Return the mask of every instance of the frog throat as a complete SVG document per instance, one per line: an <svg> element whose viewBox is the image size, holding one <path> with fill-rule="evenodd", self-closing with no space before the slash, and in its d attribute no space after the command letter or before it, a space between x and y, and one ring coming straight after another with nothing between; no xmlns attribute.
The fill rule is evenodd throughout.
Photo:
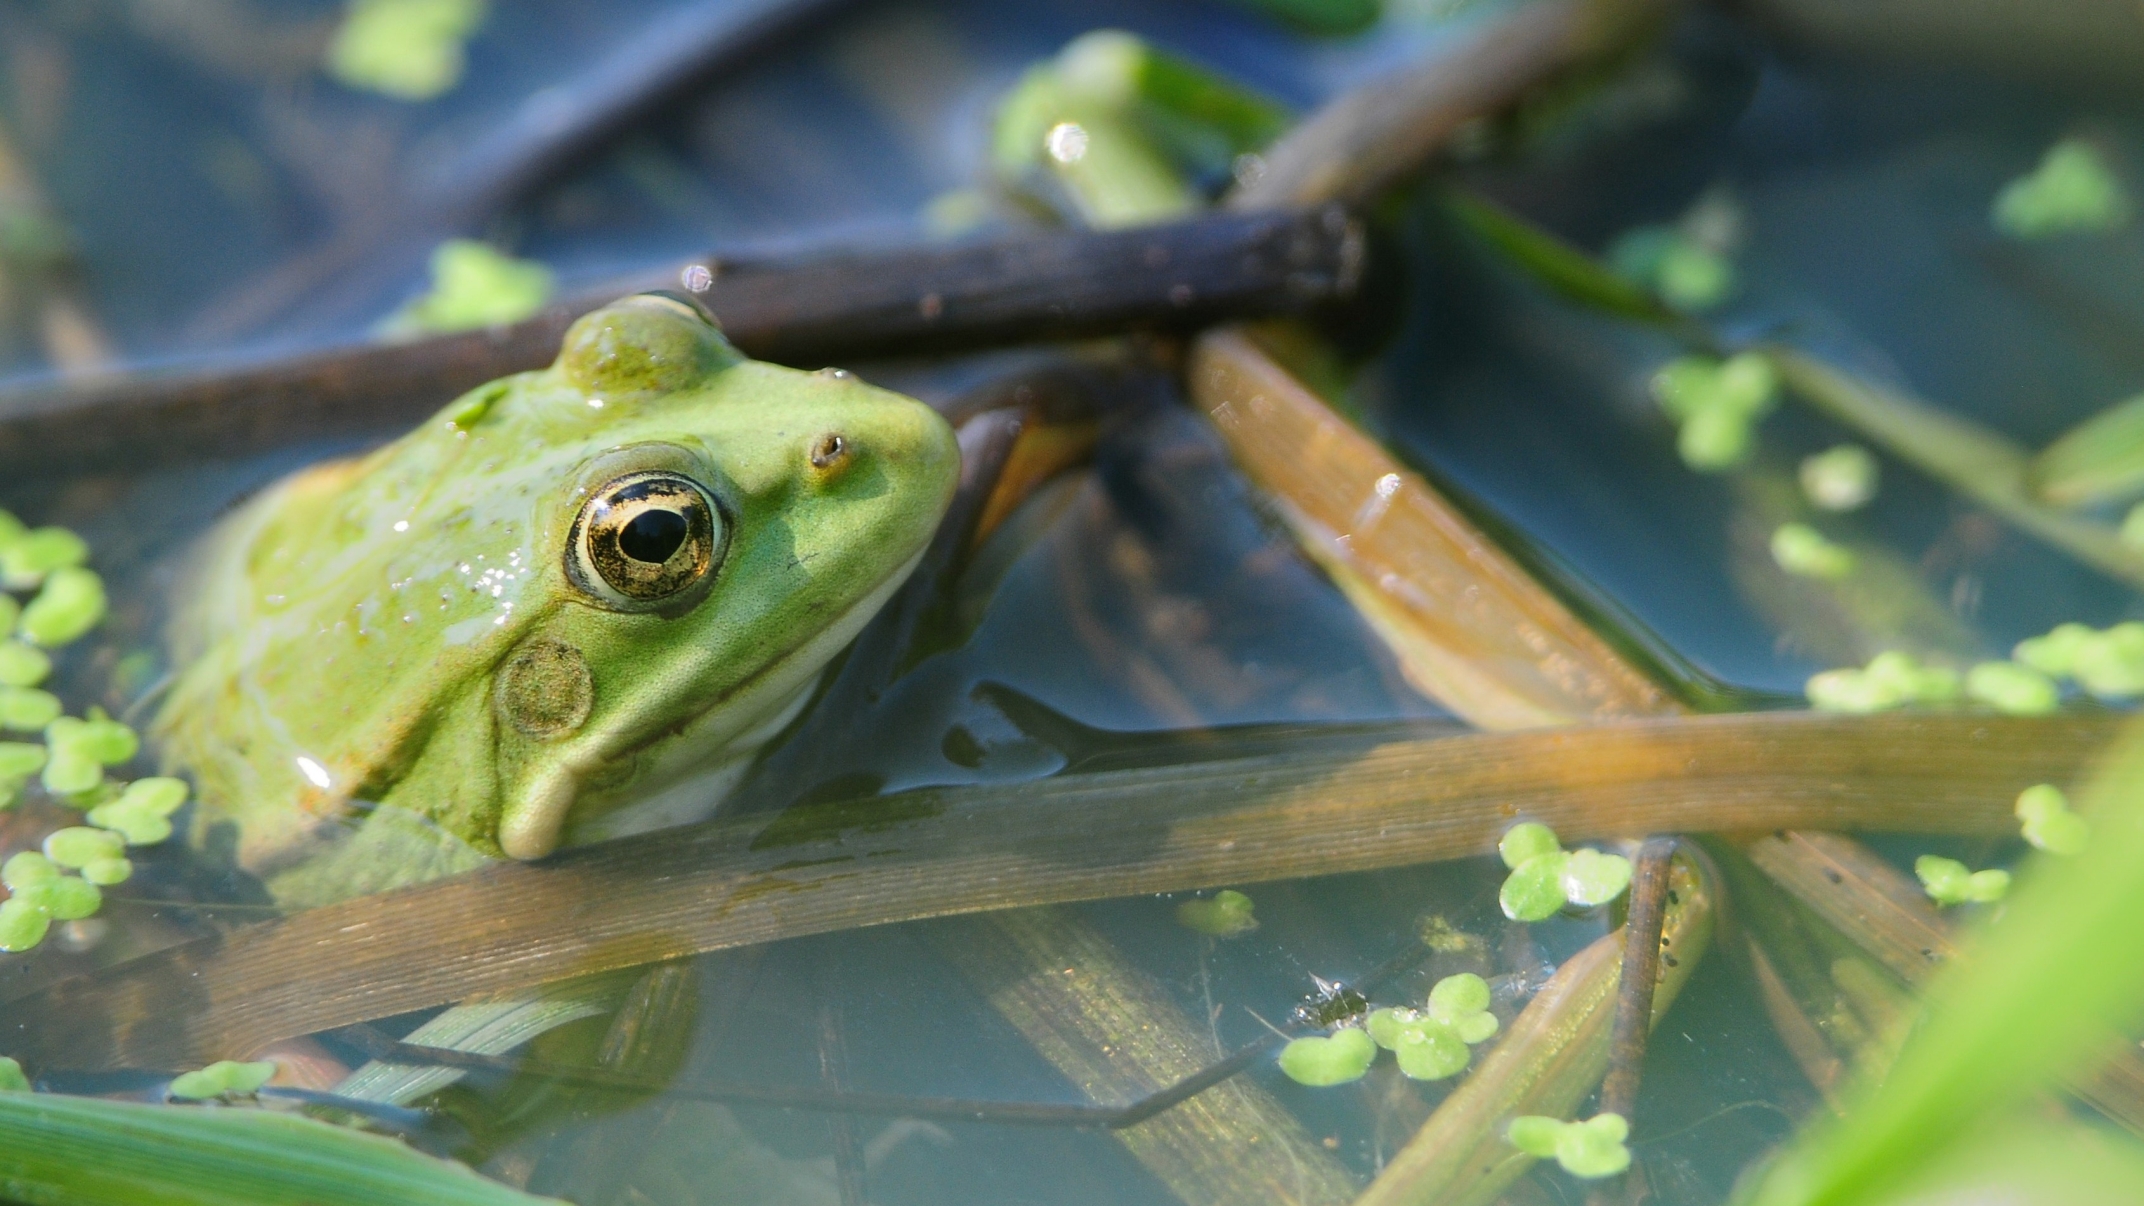
<svg viewBox="0 0 2144 1206"><path fill-rule="evenodd" d="M664 739L659 761L672 769L653 782L636 781L635 798L651 796L663 787L746 757L785 727L768 721L796 710L801 694L808 692L822 669L906 581L924 555L921 549L896 571L804 642L762 667L754 676ZM643 756L651 751L616 731L590 729L575 741L573 751L532 774L504 803L497 830L498 846L508 857L521 860L542 858L557 850L575 810L584 799L586 786L619 760ZM703 811L710 812L721 802L711 794Z"/></svg>

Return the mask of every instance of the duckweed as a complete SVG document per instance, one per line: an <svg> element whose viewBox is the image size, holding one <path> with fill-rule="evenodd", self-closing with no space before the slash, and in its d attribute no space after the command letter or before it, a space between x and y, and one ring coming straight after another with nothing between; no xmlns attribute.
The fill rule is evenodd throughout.
<svg viewBox="0 0 2144 1206"><path fill-rule="evenodd" d="M2042 636L2021 641L2012 652L2016 661L2053 678L2071 678L2093 696L2104 699L2122 699L2144 694L2144 622L2128 621L2100 631L2078 623L2063 623Z"/></svg>
<svg viewBox="0 0 2144 1206"><path fill-rule="evenodd" d="M1232 938L1255 930L1259 925L1253 913L1253 902L1247 895L1235 890L1222 890L1212 897L1185 901L1178 905L1176 915L1179 923L1195 931L1216 938Z"/></svg>
<svg viewBox="0 0 2144 1206"><path fill-rule="evenodd" d="M1879 465L1873 454L1859 445L1845 444L1807 457L1800 464L1798 478L1804 494L1814 506L1827 511L1846 512L1861 508L1874 497L1878 486Z"/></svg>
<svg viewBox="0 0 2144 1206"><path fill-rule="evenodd" d="M1965 694L1971 699L2011 715L2046 715L2060 706L2060 691L2053 679L2035 668L2015 662L2001 661L1978 663L1968 671L1964 683Z"/></svg>
<svg viewBox="0 0 2144 1206"><path fill-rule="evenodd" d="M1804 523L1792 522L1778 526L1769 542L1771 555L1782 570L1799 576L1830 580L1842 579L1850 575L1856 567L1856 559L1850 550L1831 541L1814 528Z"/></svg>
<svg viewBox="0 0 2144 1206"><path fill-rule="evenodd" d="M1687 313L1699 313L1716 308L1733 294L1737 275L1732 261L1704 243L1671 226L1650 226L1634 229L1619 237L1607 252L1610 265L1617 274L1650 290L1671 308Z"/></svg>
<svg viewBox="0 0 2144 1206"><path fill-rule="evenodd" d="M1707 472L1726 470L1745 462L1754 446L1753 424L1776 405L1777 375L1768 359L1756 353L1741 353L1722 361L1700 356L1682 357L1664 366L1652 379L1651 392L1665 413L1679 425L1678 451L1690 468Z"/></svg>
<svg viewBox="0 0 2144 1206"><path fill-rule="evenodd" d="M130 846L150 845L165 840L173 830L169 817L184 804L189 794L185 781L164 777L152 777L131 782L115 799L90 809L86 818L93 826L118 832Z"/></svg>
<svg viewBox="0 0 2144 1206"><path fill-rule="evenodd" d="M47 760L47 751L42 744L15 742L0 742L0 808L10 807L19 799L20 793L29 778L41 770Z"/></svg>
<svg viewBox="0 0 2144 1206"><path fill-rule="evenodd" d="M1618 1114L1604 1113L1582 1122L1568 1122L1545 1116L1531 1115L1514 1118L1506 1131L1508 1141L1518 1150L1541 1159L1554 1158L1567 1173L1583 1179L1606 1178L1626 1171L1632 1160L1626 1142L1629 1130L1627 1119Z"/></svg>
<svg viewBox="0 0 2144 1206"><path fill-rule="evenodd" d="M1537 823L1525 822L1508 831L1499 844L1499 853L1511 872L1500 889L1498 902L1507 916L1520 921L1542 921L1568 906L1591 908L1611 902L1627 888L1632 870L1628 859L1588 849L1565 853L1550 829Z"/></svg>
<svg viewBox="0 0 2144 1206"><path fill-rule="evenodd" d="M62 707L57 697L40 689L0 686L0 730L19 732L40 732L62 714Z"/></svg>
<svg viewBox="0 0 2144 1206"><path fill-rule="evenodd" d="M2052 784L2039 784L2025 789L2016 800L2015 813L2021 820L2022 837L2034 847L2054 854L2071 855L2082 853L2089 840L2089 829L2084 819L2070 810L2066 795Z"/></svg>
<svg viewBox="0 0 2144 1206"><path fill-rule="evenodd" d="M25 687L37 687L49 676L51 665L50 657L41 650L19 641L0 641L0 686Z"/></svg>
<svg viewBox="0 0 2144 1206"><path fill-rule="evenodd" d="M1943 705L1955 702L1963 689L1959 674L1947 668L1924 665L1905 652L1889 651L1874 657L1864 668L1849 667L1821 672L1809 679L1804 689L1813 708L1818 710L1853 713L1872 713L1911 704Z"/></svg>
<svg viewBox="0 0 2144 1206"><path fill-rule="evenodd" d="M2011 881L2010 872L1992 869L1975 872L1956 860L1932 855L1924 855L1915 860L1915 871L1929 897L1939 905L1947 907L1965 903L1991 903L2004 898Z"/></svg>
<svg viewBox="0 0 2144 1206"><path fill-rule="evenodd" d="M186 1100L204 1100L229 1095L247 1095L255 1093L276 1075L277 1066L274 1061L244 1062L221 1060L196 1071L185 1073L173 1079L168 1090L169 1097Z"/></svg>
<svg viewBox="0 0 2144 1206"><path fill-rule="evenodd" d="M79 638L100 623L106 614L107 602L101 578L93 571L77 566L56 570L46 577L39 592L23 609L18 625L19 633L32 643L49 648L65 645Z"/></svg>
<svg viewBox="0 0 2144 1206"><path fill-rule="evenodd" d="M21 897L12 897L0 903L0 952L19 952L29 950L40 944L50 928L51 918Z"/></svg>
<svg viewBox="0 0 2144 1206"><path fill-rule="evenodd" d="M0 1092L31 1092L33 1087L18 1061L11 1057L0 1056Z"/></svg>
<svg viewBox="0 0 2144 1206"><path fill-rule="evenodd" d="M2092 144L2072 137L2053 144L2033 171L2006 184L1993 201L1991 219L1996 229L2016 239L2039 239L2067 233L2096 233L2117 230L2129 221L2132 205L2124 189Z"/></svg>
<svg viewBox="0 0 2144 1206"><path fill-rule="evenodd" d="M452 89L461 77L465 64L464 45L484 19L485 0L354 0L327 51L326 66L330 75L345 85L406 101L427 101Z"/></svg>
<svg viewBox="0 0 2144 1206"><path fill-rule="evenodd" d="M37 587L56 571L81 565L87 560L89 548L80 537L64 528L46 527L20 533L11 539L0 541L0 584L11 590L25 590Z"/></svg>
<svg viewBox="0 0 2144 1206"><path fill-rule="evenodd" d="M404 306L385 324L392 333L442 333L477 329L520 321L538 312L551 297L556 282L550 269L541 263L513 258L480 241L454 238L438 245L430 260L432 283L428 292Z"/></svg>
<svg viewBox="0 0 2144 1206"><path fill-rule="evenodd" d="M1305 1036L1294 1039L1283 1048L1279 1058L1280 1069L1291 1079L1306 1086L1323 1087L1354 1082L1366 1074L1377 1053L1378 1045L1364 1029L1350 1026L1342 1028L1329 1036Z"/></svg>

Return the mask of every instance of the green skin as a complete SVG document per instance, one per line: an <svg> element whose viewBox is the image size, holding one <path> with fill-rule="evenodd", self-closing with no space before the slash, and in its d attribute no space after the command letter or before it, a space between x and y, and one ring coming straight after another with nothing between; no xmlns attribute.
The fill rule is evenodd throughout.
<svg viewBox="0 0 2144 1206"><path fill-rule="evenodd" d="M951 498L960 459L950 428L928 407L834 371L806 373L743 359L688 305L645 294L585 316L568 333L556 364L475 389L409 435L363 458L308 469L265 491L217 529L172 629L176 681L153 726L168 762L193 774L202 806L195 837L264 877L280 901L313 903L433 877L500 856L531 860L567 844L688 821L706 814L808 698L822 669L910 573ZM596 505L627 475L652 471L686 478L713 500L726 541L672 596L635 602L610 588L580 529L603 530Z"/></svg>

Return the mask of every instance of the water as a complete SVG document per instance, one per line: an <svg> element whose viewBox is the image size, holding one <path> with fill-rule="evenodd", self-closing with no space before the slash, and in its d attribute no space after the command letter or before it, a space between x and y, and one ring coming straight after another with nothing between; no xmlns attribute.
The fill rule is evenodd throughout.
<svg viewBox="0 0 2144 1206"><path fill-rule="evenodd" d="M2138 145L2130 108L1967 77L1811 61L1707 17L1515 158L1461 166L1459 176L1591 248L1724 187L1748 230L1729 330L1785 333L2035 445L2137 386L2138 232L2080 248L2001 244L1984 220L1989 196L2060 134L2087 129L2130 156ZM1068 756L1009 697L1096 729L1143 733L1277 722L1440 721L1368 629L1236 476L1207 426L1167 399L1112 421L1093 460L1046 491L993 550L1003 576L972 584L979 619L965 643L924 661L859 716L841 747L771 762L804 788L1015 782L1056 771ZM350 337L419 285L422 257L393 260L335 307L281 325L205 319L391 192L396 171L453 145L561 68L569 41L591 53L664 7L552 3L501 8L472 52L469 87L416 114L339 92L289 66L261 77L217 68L196 42L129 9L11 4L0 30L18 61L69 64L65 88L7 114L80 242L83 289L113 345L133 360L262 340ZM1352 42L1317 45L1226 5L1117 2L1005 7L950 0L857 5L756 57L481 229L582 279L707 248L913 233L930 198L977 181L989 101L1030 61L1100 24L1139 30L1305 107L1437 35L1404 21ZM1837 658L1748 572L1745 495L1684 468L1642 382L1671 351L1664 342L1550 300L1459 244L1425 191L1385 215L1406 279L1379 313L1355 399L1398 448L1653 641L1737 690L1787 697ZM873 1202L1168 1202L1177 1196L1115 1136L1089 1129L827 1114L573 1088L534 1076L479 1075L445 1093L413 1142L520 1186L586 1203L842 1202L844 1176ZM830 1060L849 1089L1007 1103L1081 1103L1081 1089L987 999L992 986L958 958L970 922L931 921L809 938L696 959L639 1057L653 1083L824 1086ZM1498 913L1494 859L1253 886L1259 930L1217 942L1178 925L1173 898L1132 898L1069 908L1222 1055L1284 1021L1318 978L1356 980L1407 949L1430 917L1471 938L1373 992L1379 1004L1419 997L1434 977L1468 969L1526 988L1607 928L1599 915L1518 928ZM1739 950L1725 945L1706 960L1654 1039L1632 1144L1656 1196L1669 1206L1708 1206L1821 1101L1769 1024ZM137 475L122 468L33 494L0 482L0 505L87 536L117 604L101 639L66 655L57 682L70 703L126 711L156 681L163 610L191 542L240 499L295 467L364 446L364 439ZM1991 519L1939 484L1887 460L1882 494L1855 529L1897 551L1983 654L2072 618L2102 625L2139 614L2133 594ZM247 898L165 849L113 901L103 933L0 963L8 994L254 916L159 902ZM1262 1059L1243 1075L1297 1116L1310 1141L1355 1178L1373 1177L1449 1089L1377 1072L1355 1089L1304 1089ZM1762 464L1778 469L1851 433L1792 408L1766 422ZM863 365L863 372L929 399L950 398L997 362ZM537 1057L561 1065L596 1060L612 1022L599 1016L546 1036ZM1583 1192L1559 1172L1536 1169L1510 1201L1575 1202ZM332 6L296 3L253 8L272 30L318 23ZM361 1059L344 1036L284 1050L333 1066ZM2014 845L1942 845L1978 865L2015 854ZM35 812L0 829L12 850L54 813ZM1900 863L1937 845L1900 838L1883 849Z"/></svg>

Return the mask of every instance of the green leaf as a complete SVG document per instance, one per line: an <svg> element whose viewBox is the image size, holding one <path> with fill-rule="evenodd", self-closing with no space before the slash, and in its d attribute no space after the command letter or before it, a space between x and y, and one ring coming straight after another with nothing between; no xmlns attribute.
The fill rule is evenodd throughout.
<svg viewBox="0 0 2144 1206"><path fill-rule="evenodd" d="M1521 1152L1542 1159L1554 1158L1557 1140L1562 1131L1568 1124L1562 1120L1541 1115L1523 1115L1513 1119L1506 1131L1507 1140Z"/></svg>
<svg viewBox="0 0 2144 1206"><path fill-rule="evenodd" d="M33 643L48 648L63 646L90 632L105 617L107 603L102 581L95 573L85 568L72 567L57 570L46 577L41 590L24 609L19 624L20 634Z"/></svg>
<svg viewBox="0 0 2144 1206"><path fill-rule="evenodd" d="M1413 1080L1438 1080L1447 1078L1465 1069L1472 1058L1470 1049L1448 1025L1426 1020L1402 1031L1393 1049L1400 1072Z"/></svg>
<svg viewBox="0 0 2144 1206"><path fill-rule="evenodd" d="M482 0L354 0L328 48L326 66L330 75L348 87L375 92L403 101L425 101L446 93L458 83L464 70L464 44L482 22L486 6Z"/></svg>
<svg viewBox="0 0 2144 1206"><path fill-rule="evenodd" d="M1378 1045L1364 1029L1348 1026L1329 1036L1306 1036L1293 1039L1283 1050L1279 1058L1280 1069L1291 1079L1306 1086L1323 1087L1353 1082L1365 1075L1378 1050Z"/></svg>
<svg viewBox="0 0 2144 1206"><path fill-rule="evenodd" d="M1231 938L1256 930L1259 925L1253 913L1253 903L1250 897L1236 890L1224 890L1209 898L1188 900L1179 904L1175 913L1179 923L1195 931L1217 938Z"/></svg>
<svg viewBox="0 0 2144 1206"><path fill-rule="evenodd" d="M1561 875L1561 887L1568 904L1582 908L1593 908L1607 904L1623 894L1631 881L1633 869L1629 859L1587 848L1572 852Z"/></svg>
<svg viewBox="0 0 2144 1206"><path fill-rule="evenodd" d="M2007 184L1994 200L1990 217L1997 230L2018 239L2036 239L2069 233L2104 233L2127 225L2132 209L2127 193L2092 144L2081 139L2064 139L2050 148L2034 171Z"/></svg>
<svg viewBox="0 0 2144 1206"><path fill-rule="evenodd" d="M2060 705L2060 690L2050 678L2036 669L2014 662L1982 662L1971 668L1965 679L1965 691L1968 697L2009 715L2044 715L2055 711Z"/></svg>
<svg viewBox="0 0 2144 1206"><path fill-rule="evenodd" d="M381 1206L526 1206L545 1201L481 1178L463 1167L421 1155L398 1142L290 1114L252 1109L208 1109L127 1103L36 1093L0 1093L0 1178L13 1198L77 1206L244 1206Z"/></svg>
<svg viewBox="0 0 2144 1206"><path fill-rule="evenodd" d="M1532 858L1557 852L1561 849L1559 840L1548 826L1535 822L1523 822L1508 829L1499 841L1499 853L1507 868L1515 869Z"/></svg>
<svg viewBox="0 0 2144 1206"><path fill-rule="evenodd" d="M2027 470L2029 486L2045 501L2060 506L2081 507L2119 500L2144 490L2144 395L2138 395L2108 408L2064 433L2031 459Z"/></svg>
<svg viewBox="0 0 2144 1206"><path fill-rule="evenodd" d="M1631 1155L1624 1141L1628 1135L1628 1123L1622 1116L1608 1112L1585 1121L1568 1124L1556 1136L1555 1158L1564 1170L1574 1176L1587 1179L1596 1179L1617 1175L1625 1171L1631 1163Z"/></svg>
<svg viewBox="0 0 2144 1206"><path fill-rule="evenodd" d="M1562 874L1571 856L1561 852L1532 857L1511 871L1500 889L1499 903L1506 916L1524 922L1545 920L1560 911L1567 904Z"/></svg>

